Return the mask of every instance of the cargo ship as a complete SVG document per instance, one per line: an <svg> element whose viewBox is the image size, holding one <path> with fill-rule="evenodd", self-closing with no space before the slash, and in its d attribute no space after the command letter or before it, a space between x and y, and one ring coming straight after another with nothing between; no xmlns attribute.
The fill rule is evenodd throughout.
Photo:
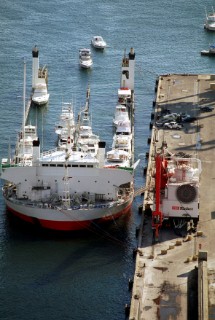
<svg viewBox="0 0 215 320"><path fill-rule="evenodd" d="M36 134L31 146L31 152L26 159L24 152L18 152L19 156L12 159L6 158L2 159L1 166L1 177L5 182L3 189L3 194L8 210L21 219L27 222L38 225L47 229L69 231L85 229L89 228L92 224L111 221L129 212L132 204L134 193L134 172L135 164L131 163L130 167L105 167L106 157L105 146L105 142L99 140L97 135L95 142L96 146L92 150L89 145L93 134L90 129L90 137L86 137L86 130L84 135L82 130L86 129L85 121L90 118L89 113L89 90L87 90L87 95L86 104L84 108L80 113L75 130L68 128L68 136L66 145L44 152L40 152L40 141ZM134 84L134 67L135 55L132 49L128 56L124 56L122 64L121 81L121 87L126 85L133 94ZM25 134L20 143L25 144Z"/></svg>

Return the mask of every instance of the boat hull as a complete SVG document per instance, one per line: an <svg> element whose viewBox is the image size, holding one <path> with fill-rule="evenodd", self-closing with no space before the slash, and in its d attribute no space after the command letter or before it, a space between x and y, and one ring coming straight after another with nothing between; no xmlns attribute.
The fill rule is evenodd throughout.
<svg viewBox="0 0 215 320"><path fill-rule="evenodd" d="M43 105L47 104L49 100L49 95L48 95L46 96L45 96L37 98L32 97L32 102L36 105L42 106Z"/></svg>
<svg viewBox="0 0 215 320"><path fill-rule="evenodd" d="M204 27L206 30L211 31L215 31L215 23L211 24L205 24Z"/></svg>
<svg viewBox="0 0 215 320"><path fill-rule="evenodd" d="M215 52L212 52L204 50L202 52L201 50L201 55L206 56L215 56Z"/></svg>
<svg viewBox="0 0 215 320"><path fill-rule="evenodd" d="M80 67L84 69L90 69L92 67L92 63L86 63L80 62Z"/></svg>
<svg viewBox="0 0 215 320"><path fill-rule="evenodd" d="M13 215L24 221L41 227L46 229L64 231L73 231L87 229L93 224L98 224L114 220L120 217L129 213L132 203L133 199L133 195L130 195L126 201L120 204L107 207L99 208L99 206L95 208L89 209L82 209L78 208L65 210L60 208L52 208L44 207L42 208L25 206L25 205L14 202L9 199L5 199L7 208Z"/></svg>

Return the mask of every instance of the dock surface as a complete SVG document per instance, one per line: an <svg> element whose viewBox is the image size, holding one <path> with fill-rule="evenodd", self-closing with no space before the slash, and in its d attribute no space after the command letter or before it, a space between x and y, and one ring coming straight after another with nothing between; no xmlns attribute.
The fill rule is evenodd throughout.
<svg viewBox="0 0 215 320"><path fill-rule="evenodd" d="M146 189L144 198L142 220L139 234L136 258L136 263L130 309L129 320L140 319L166 319L198 319L198 313L198 285L195 280L198 276L198 258L199 250L206 251L207 255L208 286L208 305L209 319L214 318L214 292L215 279L214 275L215 263L214 236L215 224L215 131L214 123L215 119L215 109L209 112L200 112L200 106L215 106L215 75L170 74L160 76L156 83L156 99L153 104L154 109L152 111L154 120L151 126L151 139L146 179ZM153 206L155 184L153 173L155 166L155 151L162 147L163 143L167 144L168 151L172 153L184 153L201 160L202 170L200 181L200 211L197 232L189 236L178 235L169 227L160 230L158 243L154 243L151 225L151 217L146 214L148 209ZM170 109L171 112L186 113L197 118L193 122L185 123L181 130L165 130L155 125L162 108Z"/></svg>

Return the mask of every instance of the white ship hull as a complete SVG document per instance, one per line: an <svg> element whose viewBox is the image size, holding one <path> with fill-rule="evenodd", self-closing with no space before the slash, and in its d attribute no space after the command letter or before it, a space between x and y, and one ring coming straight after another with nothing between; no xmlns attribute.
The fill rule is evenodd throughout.
<svg viewBox="0 0 215 320"><path fill-rule="evenodd" d="M41 207L36 206L19 202L14 199L9 199L5 198L7 208L11 212L16 216L25 221L47 229L63 231L69 231L82 230L88 228L93 223L101 223L111 221L118 218L123 215L126 215L129 211L131 207L133 199L133 194L130 194L126 201L121 202L113 202L108 205L100 205L89 208L78 206L76 208L64 209L55 207L51 208L45 204L41 204Z"/></svg>

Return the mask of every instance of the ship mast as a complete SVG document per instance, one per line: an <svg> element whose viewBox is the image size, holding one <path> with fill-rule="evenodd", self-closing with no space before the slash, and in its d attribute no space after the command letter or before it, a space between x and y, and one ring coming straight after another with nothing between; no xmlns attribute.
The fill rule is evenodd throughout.
<svg viewBox="0 0 215 320"><path fill-rule="evenodd" d="M66 150L65 163L64 167L65 169L65 173L63 178L64 182L64 188L62 200L64 206L68 209L70 206L71 199L70 198L69 185L68 168L68 159L69 157L68 150Z"/></svg>
<svg viewBox="0 0 215 320"><path fill-rule="evenodd" d="M23 121L22 136L23 142L22 146L23 150L23 164L24 166L24 162L25 146L25 107L26 91L26 62L24 57L24 73L23 90Z"/></svg>
<svg viewBox="0 0 215 320"><path fill-rule="evenodd" d="M68 134L66 147L65 152L65 162L64 166L65 170L63 179L64 181L64 187L62 200L63 204L64 205L66 209L70 208L71 201L70 197L69 184L68 167L68 162L70 155L69 151L71 151L71 139L70 134L71 136L71 130L70 121L68 118Z"/></svg>

